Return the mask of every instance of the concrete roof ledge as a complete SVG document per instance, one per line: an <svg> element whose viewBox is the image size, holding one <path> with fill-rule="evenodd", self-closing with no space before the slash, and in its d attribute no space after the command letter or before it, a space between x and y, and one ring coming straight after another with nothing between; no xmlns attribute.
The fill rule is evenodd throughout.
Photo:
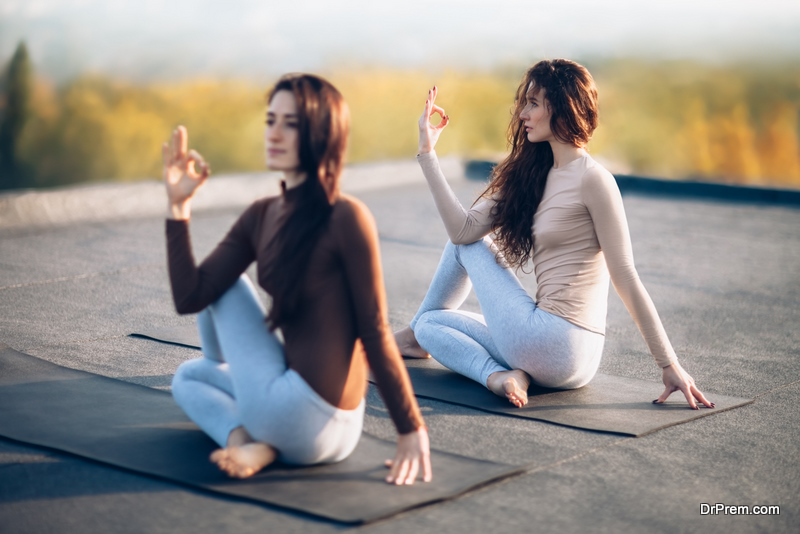
<svg viewBox="0 0 800 534"><path fill-rule="evenodd" d="M14 229L56 226L64 224L155 216L165 214L167 201L164 188L160 181L149 181L72 186L45 191L27 190L0 194L0 229ZM280 172L262 172L213 176L197 195L192 208L198 211L248 205L256 199L279 193ZM347 165L343 175L342 190L353 193L407 184L424 182L424 178L415 160L408 160ZM441 158L442 169L448 178L455 181L464 179L464 165L458 157Z"/></svg>

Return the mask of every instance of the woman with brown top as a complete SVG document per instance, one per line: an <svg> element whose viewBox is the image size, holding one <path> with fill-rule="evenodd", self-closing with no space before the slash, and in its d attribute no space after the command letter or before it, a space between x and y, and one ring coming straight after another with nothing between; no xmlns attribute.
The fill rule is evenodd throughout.
<svg viewBox="0 0 800 534"><path fill-rule="evenodd" d="M527 403L527 388L532 383L545 387L571 389L586 385L596 373L603 350L609 277L641 332L662 374L665 390L655 403L664 402L671 393L681 390L692 409L698 409L695 399L713 408L679 364L653 304L636 271L621 196L613 176L590 157L585 148L598 124L597 91L589 71L574 62L559 59L540 61L529 70L518 88L516 106L509 128L510 155L495 168L490 184L470 210L463 209L440 170L433 146L450 119L436 103L437 87L430 91L419 124L419 152L417 156L450 239L427 294L410 326L395 334L402 354L419 357L430 355L448 367L475 380L520 408ZM535 299L524 290L511 268L524 268L532 260L538 286ZM473 284L483 315L458 310ZM430 122L434 112L443 118L437 126Z"/></svg>
<svg viewBox="0 0 800 534"><path fill-rule="evenodd" d="M425 481L432 479L427 432L401 358L389 328L375 224L368 209L359 201L338 191L349 129L349 110L339 92L328 82L313 75L286 75L270 91L265 138L268 167L284 172L283 194L254 202L240 217L222 241L199 266L193 258L188 231L191 198L208 177L210 168L196 151L187 149L187 131L180 126L163 148L164 174L169 201L169 216L166 226L170 281L178 313L197 313L204 357L182 363L173 379L173 394L178 404L221 448L210 457L223 470L235 477L249 477L276 459L295 464L335 462L346 458L356 447L362 428L369 365L399 433L397 451L386 482L412 485L421 469ZM255 260L259 284L272 296L272 306L267 317L244 270ZM274 334L276 327L282 329L284 344Z"/></svg>

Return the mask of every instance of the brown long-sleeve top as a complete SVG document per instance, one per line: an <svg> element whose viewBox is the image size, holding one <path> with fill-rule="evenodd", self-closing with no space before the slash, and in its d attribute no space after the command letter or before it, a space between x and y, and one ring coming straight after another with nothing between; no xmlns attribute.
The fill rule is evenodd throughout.
<svg viewBox="0 0 800 534"><path fill-rule="evenodd" d="M534 239L533 260L537 284L536 300L537 306L582 328L601 334L605 332L609 278L638 327L656 363L663 368L677 361L675 353L652 301L635 268L629 231L621 196L613 175L585 154L563 166L549 171L543 196L532 222L532 231ZM445 180L434 151L417 156L451 241L456 244L474 242L491 232L495 199L483 199L468 211L463 208Z"/></svg>
<svg viewBox="0 0 800 534"><path fill-rule="evenodd" d="M415 430L424 424L406 369L388 324L386 299L375 223L367 207L353 197L342 194L335 204L329 221L312 254L304 277L301 309L297 317L283 327L287 365L294 370L327 402L342 409L354 409L361 403L366 391L368 365L399 433L404 434ZM267 245L278 229L278 223L298 199L299 191L292 188L280 196L255 201L240 217L217 247L198 267L195 262L190 244L188 221L167 219L166 227L169 273L175 305L179 314L196 313L215 301L231 286L252 262L256 260L259 284L270 294L270 289L264 282L265 270L272 260Z"/></svg>

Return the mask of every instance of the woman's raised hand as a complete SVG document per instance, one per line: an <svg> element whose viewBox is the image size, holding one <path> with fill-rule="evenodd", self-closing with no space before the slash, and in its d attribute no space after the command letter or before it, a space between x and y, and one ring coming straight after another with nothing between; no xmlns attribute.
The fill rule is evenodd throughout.
<svg viewBox="0 0 800 534"><path fill-rule="evenodd" d="M185 126L178 126L173 132L169 143L164 143L162 147L163 167L163 176L167 192L170 217L177 219L189 219L189 212L190 200L210 175L210 168L199 153L194 150L188 150L188 134Z"/></svg>
<svg viewBox="0 0 800 534"><path fill-rule="evenodd" d="M387 460L385 465L391 469L386 478L387 483L398 485L410 485L414 483L421 467L424 482L430 482L432 478L429 445L429 440L426 427L422 426L415 431L398 436L397 449L394 460Z"/></svg>
<svg viewBox="0 0 800 534"><path fill-rule="evenodd" d="M662 369L662 377L665 389L659 398L652 402L658 404L662 403L674 392L681 391L692 409L699 409L695 400L702 402L707 408L714 408L715 404L707 400L699 389L698 390L693 379L677 362Z"/></svg>
<svg viewBox="0 0 800 534"><path fill-rule="evenodd" d="M439 89L435 86L429 91L428 98L426 101L424 110L419 120L419 154L428 153L433 150L441 132L445 128L449 122L449 118L443 109L435 104L435 100ZM431 116L436 113L442 118L437 125L431 124Z"/></svg>

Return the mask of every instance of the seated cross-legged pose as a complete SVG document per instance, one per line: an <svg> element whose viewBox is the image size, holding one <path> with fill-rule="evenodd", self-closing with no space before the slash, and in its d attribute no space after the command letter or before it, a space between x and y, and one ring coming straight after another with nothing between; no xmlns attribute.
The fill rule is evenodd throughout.
<svg viewBox="0 0 800 534"><path fill-rule="evenodd" d="M166 224L169 273L175 305L180 314L200 312L198 318L203 357L182 363L171 384L175 400L191 419L221 447L210 458L232 477L248 477L275 460L302 465L341 461L357 446L362 429L369 366L399 433L396 456L388 462L387 483L412 485L420 471L427 482L431 477L427 431L389 326L376 229L370 211L359 201L338 191L349 129L349 111L340 93L324 79L310 75L285 75L270 91L265 134L267 165L283 172L282 195L257 200L244 212L212 253L198 266L193 258L189 233L190 200L209 175L209 167L196 151L187 149L187 129L178 127L163 148L165 182L169 201L169 217ZM259 283L273 299L267 316L245 271L255 260ZM276 327L282 329L283 343L275 334Z"/></svg>
<svg viewBox="0 0 800 534"><path fill-rule="evenodd" d="M417 156L450 239L426 295L410 325L395 334L401 353L414 357L432 357L449 368L480 383L520 408L527 403L527 388L531 383L550 388L573 389L587 384L596 373L603 351L609 276L643 336L662 373L665 390L655 402L663 403L672 392L681 390L692 408L697 409L695 399L713 408L679 364L655 308L636 271L622 199L613 176L590 157L585 148L598 123L596 86L588 70L572 61L558 59L538 62L528 71L518 89L515 108L509 128L510 154L495 168L489 186L470 210L463 209L441 172L433 146L450 119L436 103L437 87L430 91L419 124L419 152ZM538 287L534 299L524 290L511 268L524 268L532 260ZM483 315L458 310L473 285ZM436 126L430 120L435 112L442 118Z"/></svg>

